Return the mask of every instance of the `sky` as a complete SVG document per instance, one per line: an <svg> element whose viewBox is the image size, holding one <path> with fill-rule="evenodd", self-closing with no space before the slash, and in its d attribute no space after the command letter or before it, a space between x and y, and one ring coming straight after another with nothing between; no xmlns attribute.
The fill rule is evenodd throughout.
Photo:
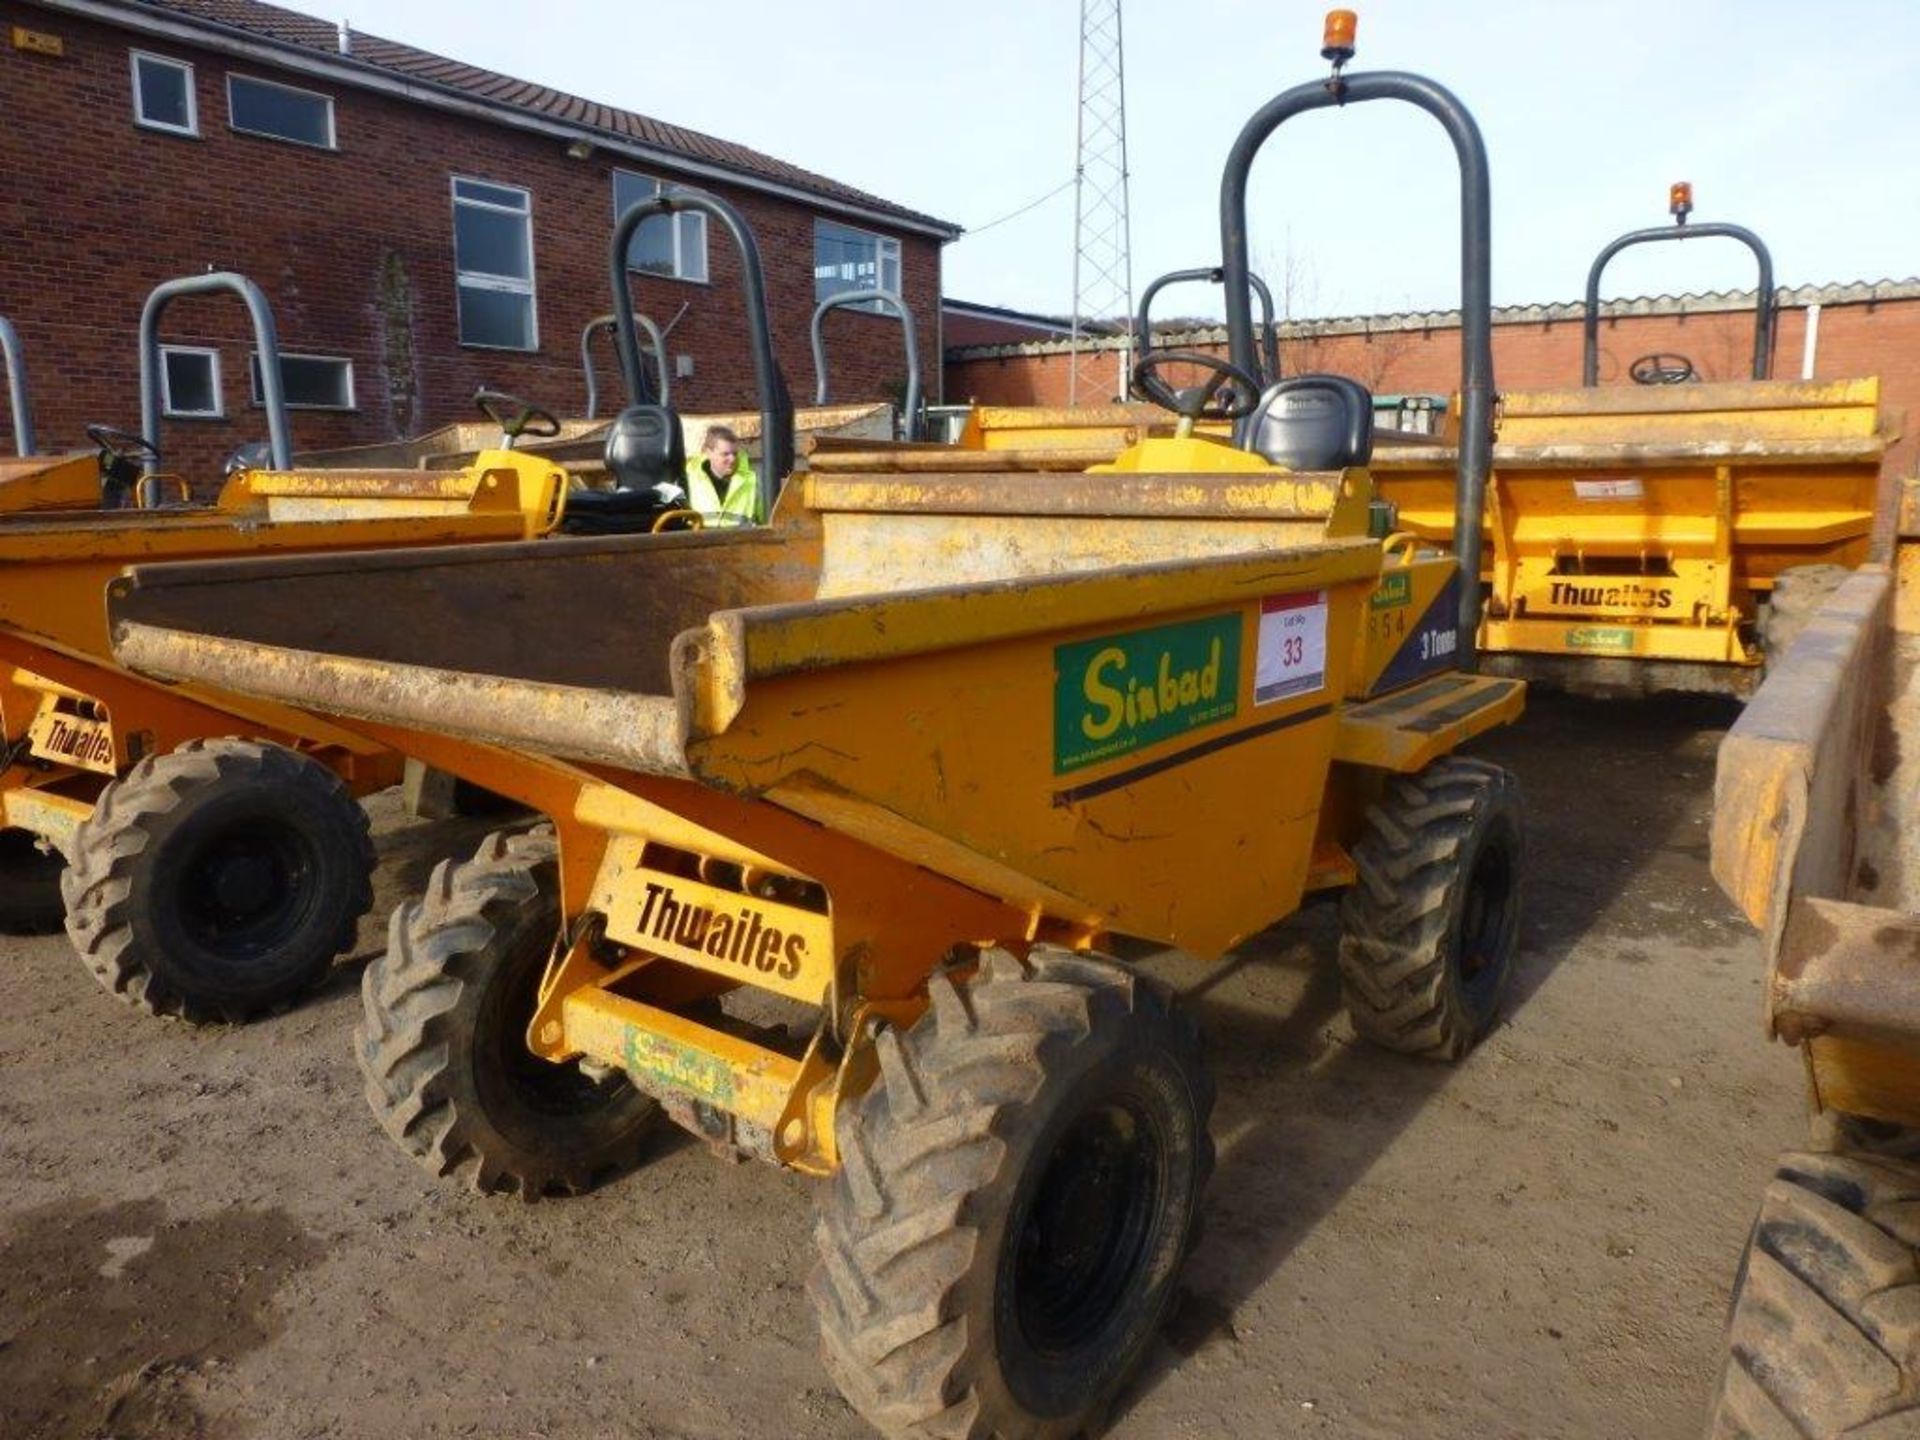
<svg viewBox="0 0 1920 1440"><path fill-rule="evenodd" d="M1355 69L1414 70L1450 88L1476 116L1491 156L1496 304L1578 300L1593 253L1620 232L1665 223L1668 182L1693 181L1696 219L1741 222L1767 240L1782 285L1920 275L1920 0L1860 0L1832 7L1792 0L1381 0L1361 6ZM329 19L725 138L974 230L1010 214L1073 179L1079 8L1075 0L974 0L943 7L861 0L714 0L702 7L575 0L391 0L356 14L350 0L281 0ZM1377 103L1306 115L1281 127L1256 163L1248 208L1253 258L1295 318L1451 307L1458 302L1458 179L1450 145L1431 118L1407 106ZM1124 0L1133 288L1170 269L1219 263L1219 169L1244 120L1274 94L1327 71L1318 54L1322 6L1278 0ZM1071 309L1074 199L1071 187L1020 215L947 247L944 288L950 297L1058 314ZM1735 241L1636 247L1608 266L1605 293L1620 296L1750 287L1754 262ZM1169 293L1155 315L1218 313L1217 299L1200 287Z"/></svg>

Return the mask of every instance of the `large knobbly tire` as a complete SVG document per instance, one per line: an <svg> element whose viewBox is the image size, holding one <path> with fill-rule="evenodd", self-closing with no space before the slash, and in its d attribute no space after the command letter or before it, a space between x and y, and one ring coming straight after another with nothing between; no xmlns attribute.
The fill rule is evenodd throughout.
<svg viewBox="0 0 1920 1440"><path fill-rule="evenodd" d="M66 859L56 850L42 848L33 833L16 828L0 829L0 934L23 936L55 934L64 926L65 904L60 890Z"/></svg>
<svg viewBox="0 0 1920 1440"><path fill-rule="evenodd" d="M877 1039L880 1079L837 1123L841 1168L821 1198L816 1235L821 1260L810 1282L827 1367L852 1406L887 1436L1061 1440L1097 1423L1154 1338L1168 1307L1214 1155L1207 1127L1213 1099L1195 1025L1162 991L1115 963L1042 945L1023 963L1003 950L987 951L977 980L961 986L942 973L930 981L931 1008L909 1031L889 1030Z"/></svg>
<svg viewBox="0 0 1920 1440"><path fill-rule="evenodd" d="M1764 663L1770 670L1784 660L1794 640L1812 617L1853 572L1843 566L1827 564L1788 567L1779 573L1762 614L1759 627Z"/></svg>
<svg viewBox="0 0 1920 1440"><path fill-rule="evenodd" d="M1920 1242L1920 1167L1862 1156L1808 1153L1783 1156L1765 1195L1741 1264L1728 1329L1728 1356L1709 1428L1711 1440L1816 1440L1843 1436L1884 1440L1920 1435L1920 1273L1914 1249Z"/></svg>
<svg viewBox="0 0 1920 1440"><path fill-rule="evenodd" d="M1339 963L1348 1015L1358 1035L1396 1051L1452 1061L1464 1055L1494 1023L1510 980L1519 931L1520 880L1524 859L1523 817L1518 784L1509 772L1486 762L1450 755L1413 776L1390 779L1382 799L1368 811L1366 832L1353 849L1358 878L1343 899Z"/></svg>
<svg viewBox="0 0 1920 1440"><path fill-rule="evenodd" d="M496 833L485 838L471 862L444 861L433 871L424 894L394 909L387 950L362 975L363 1017L354 1041L370 1104L381 1124L398 1144L437 1176L462 1175L479 1192L516 1191L531 1201L552 1193L576 1194L637 1164L658 1106L619 1074L596 1078L573 1064L555 1065L531 1053L525 1041L542 975L560 926L556 842L550 827L526 833Z"/></svg>
<svg viewBox="0 0 1920 1440"><path fill-rule="evenodd" d="M319 983L337 956L352 948L359 920L371 905L374 856L366 815L334 773L311 758L274 744L226 738L190 741L171 754L147 758L106 788L79 832L62 883L68 935L89 969L108 990L153 1013L235 1022L284 1006Z"/></svg>

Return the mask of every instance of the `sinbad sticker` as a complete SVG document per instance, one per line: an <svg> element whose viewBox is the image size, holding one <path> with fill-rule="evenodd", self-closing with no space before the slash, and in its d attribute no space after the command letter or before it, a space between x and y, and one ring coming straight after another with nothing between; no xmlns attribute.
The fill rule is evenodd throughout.
<svg viewBox="0 0 1920 1440"><path fill-rule="evenodd" d="M1410 603L1412 594L1411 574L1403 569L1384 573L1370 599L1370 606L1374 610L1403 607Z"/></svg>
<svg viewBox="0 0 1920 1440"><path fill-rule="evenodd" d="M1590 650L1631 651L1634 647L1634 630L1624 627L1574 627L1566 631L1566 643L1571 650Z"/></svg>
<svg viewBox="0 0 1920 1440"><path fill-rule="evenodd" d="M1236 715L1240 668L1241 620L1237 612L1055 647L1054 774L1061 774L1105 761Z"/></svg>
<svg viewBox="0 0 1920 1440"><path fill-rule="evenodd" d="M628 1025L624 1039L624 1068L638 1079L649 1079L669 1089L689 1094L724 1108L730 1108L735 1100L733 1074L725 1062L695 1048Z"/></svg>

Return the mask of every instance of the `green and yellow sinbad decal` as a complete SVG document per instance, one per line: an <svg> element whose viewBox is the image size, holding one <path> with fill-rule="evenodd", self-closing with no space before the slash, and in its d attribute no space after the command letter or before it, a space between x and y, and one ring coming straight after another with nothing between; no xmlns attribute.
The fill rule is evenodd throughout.
<svg viewBox="0 0 1920 1440"><path fill-rule="evenodd" d="M1238 711L1242 619L1238 611L1057 646L1055 652L1054 774L1063 774L1131 753L1143 747L1234 717Z"/></svg>

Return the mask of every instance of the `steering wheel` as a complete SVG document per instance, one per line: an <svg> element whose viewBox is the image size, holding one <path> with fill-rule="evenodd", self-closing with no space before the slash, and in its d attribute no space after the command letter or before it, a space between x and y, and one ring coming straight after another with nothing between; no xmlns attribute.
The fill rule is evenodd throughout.
<svg viewBox="0 0 1920 1440"><path fill-rule="evenodd" d="M1198 351L1145 351L1134 365L1131 378L1134 391L1188 420L1234 421L1249 415L1258 404L1261 388L1255 379L1228 360ZM1211 372L1211 378L1202 385L1176 391L1156 373L1163 365L1189 364ZM1230 387L1228 395L1216 404L1214 399L1224 387Z"/></svg>
<svg viewBox="0 0 1920 1440"><path fill-rule="evenodd" d="M138 465L150 462L157 464L161 461L160 451L152 442L137 434L98 424L87 424L83 431L102 451L113 459Z"/></svg>
<svg viewBox="0 0 1920 1440"><path fill-rule="evenodd" d="M527 434L537 438L552 438L560 434L560 423L550 412L512 394L482 387L475 392L474 401L484 416L498 424L510 443Z"/></svg>
<svg viewBox="0 0 1920 1440"><path fill-rule="evenodd" d="M651 532L656 534L677 530L697 530L705 528L706 520L701 512L686 508L677 508L663 512L652 521Z"/></svg>
<svg viewBox="0 0 1920 1440"><path fill-rule="evenodd" d="M1689 358L1677 354L1655 353L1636 358L1629 367L1629 376L1634 383L1644 385L1666 385L1686 383L1697 379L1697 371Z"/></svg>

